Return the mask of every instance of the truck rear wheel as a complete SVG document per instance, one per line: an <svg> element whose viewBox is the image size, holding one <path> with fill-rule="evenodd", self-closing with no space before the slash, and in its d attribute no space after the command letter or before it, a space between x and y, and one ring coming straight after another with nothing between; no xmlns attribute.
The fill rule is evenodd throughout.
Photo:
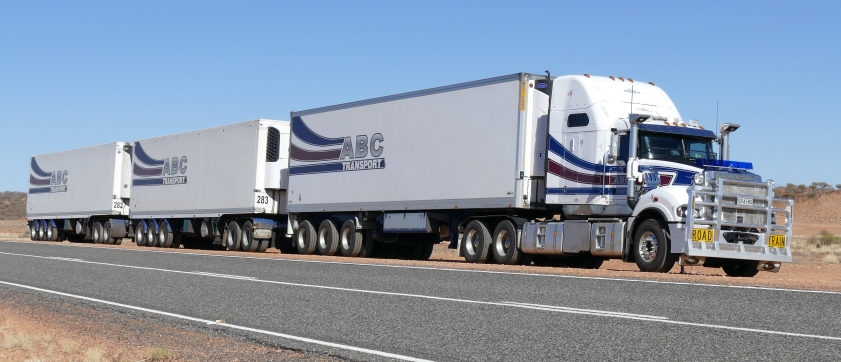
<svg viewBox="0 0 841 362"><path fill-rule="evenodd" d="M641 271L665 273L672 269L676 261L676 255L670 253L669 240L665 233L662 225L656 220L644 220L638 228L635 235L633 250L636 263Z"/></svg>
<svg viewBox="0 0 841 362"><path fill-rule="evenodd" d="M308 220L301 221L301 223L296 233L295 240L299 254L305 255L309 255L313 254L316 248L316 232L312 223Z"/></svg>
<svg viewBox="0 0 841 362"><path fill-rule="evenodd" d="M346 220L342 225L339 237L339 248L342 255L349 257L358 257L361 250L363 238L362 232L357 231L354 220Z"/></svg>
<svg viewBox="0 0 841 362"><path fill-rule="evenodd" d="M241 247L242 251L247 252L255 252L259 246L258 241L253 238L253 224L249 221L245 221L242 226L241 235Z"/></svg>
<svg viewBox="0 0 841 362"><path fill-rule="evenodd" d="M367 258L372 257L374 250L374 241L372 236L370 232L358 232L358 236L360 237L360 251L358 256L362 258Z"/></svg>
<svg viewBox="0 0 841 362"><path fill-rule="evenodd" d="M230 251L240 251L241 233L241 229L239 224L235 221L230 221L227 226L227 230L225 243L225 247Z"/></svg>
<svg viewBox="0 0 841 362"><path fill-rule="evenodd" d="M513 265L518 264L522 256L522 252L517 247L517 242L518 236L514 226L509 220L502 220L497 226L495 230L491 250L493 258L498 264Z"/></svg>
<svg viewBox="0 0 841 362"><path fill-rule="evenodd" d="M36 241L37 239L37 225L38 225L37 221L32 221L34 222L30 222L29 228L30 233L30 237L31 241Z"/></svg>
<svg viewBox="0 0 841 362"><path fill-rule="evenodd" d="M752 277L756 276L759 272L758 266L760 261L742 260L727 260L722 264L722 268L726 275L732 277Z"/></svg>
<svg viewBox="0 0 841 362"><path fill-rule="evenodd" d="M462 244L462 252L466 261L472 263L484 263L487 259L490 250L491 236L485 223L478 220L473 220L464 228Z"/></svg>
<svg viewBox="0 0 841 362"><path fill-rule="evenodd" d="M334 223L328 219L321 222L318 231L318 241L317 250L320 255L331 256L335 255L338 249L339 239L339 233Z"/></svg>
<svg viewBox="0 0 841 362"><path fill-rule="evenodd" d="M46 223L42 220L41 220L37 222L38 226L37 233L37 240L39 241L43 241L45 240L46 230Z"/></svg>

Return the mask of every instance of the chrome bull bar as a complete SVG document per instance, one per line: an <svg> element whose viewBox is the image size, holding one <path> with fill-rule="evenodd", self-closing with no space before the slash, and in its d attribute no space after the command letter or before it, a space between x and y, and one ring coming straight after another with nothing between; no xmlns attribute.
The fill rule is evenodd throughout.
<svg viewBox="0 0 841 362"><path fill-rule="evenodd" d="M793 199L773 198L773 188L770 183L760 183L730 180L718 178L715 190L701 190L694 186L689 188L688 194L691 204L687 209L685 236L686 243L683 252L690 257L707 257L775 262L792 262L791 252L793 211ZM749 234L758 235L758 239L752 244L740 242L727 242L723 235L732 230L722 230L722 227L734 227L760 230ZM693 232L695 228L713 230L713 241L693 240ZM758 191L764 188L764 192L751 194L741 193L725 193L726 188L733 189L754 189ZM772 235L785 236L783 247L769 245L769 240ZM741 212L743 220L747 212L753 218L764 216L764 222L747 223L738 219ZM736 201L729 203L734 199L750 199L764 207L740 204ZM698 219L693 216L695 208L704 208ZM724 219L726 215L731 216L736 215L736 221ZM773 203L786 205L782 208L775 208ZM695 201L698 196L702 201ZM772 224L772 220L776 220L776 224Z"/></svg>

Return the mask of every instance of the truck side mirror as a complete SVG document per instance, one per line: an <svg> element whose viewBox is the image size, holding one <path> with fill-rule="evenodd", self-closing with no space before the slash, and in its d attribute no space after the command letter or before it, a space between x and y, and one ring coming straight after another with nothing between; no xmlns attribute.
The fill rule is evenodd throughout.
<svg viewBox="0 0 841 362"><path fill-rule="evenodd" d="M607 159L608 164L613 164L617 161L619 150L620 136L617 132L613 132L611 136L609 148L608 161Z"/></svg>

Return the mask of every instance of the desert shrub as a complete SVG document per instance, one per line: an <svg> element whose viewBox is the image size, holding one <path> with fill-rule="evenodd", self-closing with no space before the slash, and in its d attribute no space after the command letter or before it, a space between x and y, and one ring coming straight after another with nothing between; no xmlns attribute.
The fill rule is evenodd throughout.
<svg viewBox="0 0 841 362"><path fill-rule="evenodd" d="M807 186L803 184L797 185L790 183L784 186L776 187L774 191L775 197L791 198L797 200L808 199L816 197L827 193L831 193L836 191L841 190L841 184L835 186L835 187L825 182L812 182L811 185Z"/></svg>
<svg viewBox="0 0 841 362"><path fill-rule="evenodd" d="M824 247L829 247L835 245L841 245L841 236L836 236L825 230L822 230L819 235L810 237L808 241L810 244L814 245L819 248Z"/></svg>

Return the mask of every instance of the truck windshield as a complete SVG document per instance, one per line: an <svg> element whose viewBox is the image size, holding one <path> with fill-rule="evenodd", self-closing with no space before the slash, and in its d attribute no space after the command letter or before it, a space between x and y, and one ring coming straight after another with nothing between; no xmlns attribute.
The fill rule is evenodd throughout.
<svg viewBox="0 0 841 362"><path fill-rule="evenodd" d="M686 136L682 135L640 132L639 159L648 159L661 160L681 163L689 165L695 165L697 159L715 159L716 155L713 150L712 139Z"/></svg>

